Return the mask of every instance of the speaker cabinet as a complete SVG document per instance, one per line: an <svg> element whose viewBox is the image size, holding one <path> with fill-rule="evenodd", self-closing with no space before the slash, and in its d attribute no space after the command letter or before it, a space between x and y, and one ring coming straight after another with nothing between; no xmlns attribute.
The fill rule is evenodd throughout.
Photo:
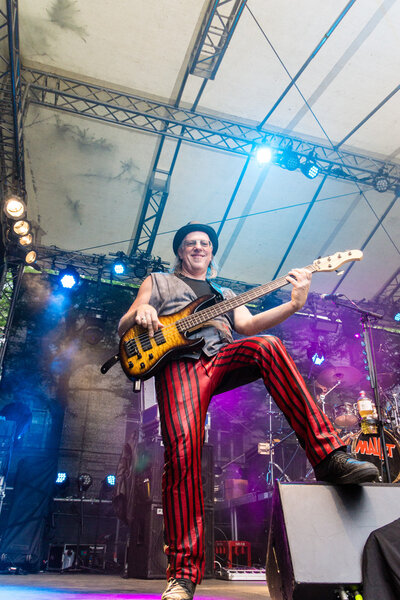
<svg viewBox="0 0 400 600"><path fill-rule="evenodd" d="M137 507L136 516L132 524L127 557L127 576L136 578L159 579L165 578L167 565L167 558L163 550L164 543L163 530L163 510L160 504L145 503ZM205 577L212 577L214 569L214 516L212 508L205 508L205 530L206 556Z"/></svg>
<svg viewBox="0 0 400 600"><path fill-rule="evenodd" d="M338 585L360 584L362 580L361 566L363 548L370 533L376 529L390 523L399 517L400 497L400 486L396 484L367 484L347 486L335 486L319 483L278 483L274 491L272 517L268 542L266 572L271 600L336 600Z"/></svg>

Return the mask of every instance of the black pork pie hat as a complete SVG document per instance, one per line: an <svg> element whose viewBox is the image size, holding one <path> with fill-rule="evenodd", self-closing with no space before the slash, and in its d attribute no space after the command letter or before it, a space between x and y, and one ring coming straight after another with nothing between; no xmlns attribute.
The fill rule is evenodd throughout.
<svg viewBox="0 0 400 600"><path fill-rule="evenodd" d="M195 231L200 231L206 233L209 237L213 247L213 254L215 255L218 249L218 239L217 235L215 231L211 226L204 224L194 222L190 222L179 229L176 233L173 240L173 248L175 255L178 255L178 250L183 240L186 236L188 234Z"/></svg>

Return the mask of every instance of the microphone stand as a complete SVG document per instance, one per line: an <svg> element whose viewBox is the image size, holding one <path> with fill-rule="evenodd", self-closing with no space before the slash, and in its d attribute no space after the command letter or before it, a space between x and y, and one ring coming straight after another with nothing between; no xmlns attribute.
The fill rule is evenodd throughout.
<svg viewBox="0 0 400 600"><path fill-rule="evenodd" d="M373 343L371 324L373 320L383 319L383 315L360 308L355 302L346 297L351 304L351 306L337 298L333 299L334 303L347 309L357 312L361 315L361 321L364 334L364 341L371 386L373 390L374 398L378 416L378 431L381 449L381 473L382 481L384 478L383 463L386 471L387 482L391 483L390 471L383 423L382 412L378 382L377 383L376 362Z"/></svg>

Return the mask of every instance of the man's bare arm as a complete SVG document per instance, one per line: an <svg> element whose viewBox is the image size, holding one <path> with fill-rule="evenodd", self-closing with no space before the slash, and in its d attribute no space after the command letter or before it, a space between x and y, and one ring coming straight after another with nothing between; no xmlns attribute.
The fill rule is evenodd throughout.
<svg viewBox="0 0 400 600"><path fill-rule="evenodd" d="M286 278L293 286L291 300L288 302L253 316L248 309L244 306L239 307L234 310L234 327L237 332L244 335L254 335L279 324L296 312L304 305L307 299L311 281L311 272L306 269L293 269Z"/></svg>
<svg viewBox="0 0 400 600"><path fill-rule="evenodd" d="M118 334L121 336L130 328L136 324L140 325L145 328L148 328L150 337L163 325L159 322L157 313L154 307L149 304L152 290L152 280L149 275L143 282L139 289L136 299L128 310L119 321Z"/></svg>

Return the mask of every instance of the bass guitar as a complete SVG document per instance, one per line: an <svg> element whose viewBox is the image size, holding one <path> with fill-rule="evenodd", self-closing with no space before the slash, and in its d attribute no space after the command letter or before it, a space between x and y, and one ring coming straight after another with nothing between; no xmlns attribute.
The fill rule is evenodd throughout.
<svg viewBox="0 0 400 600"><path fill-rule="evenodd" d="M187 338L188 334L202 327L205 323L218 316L281 288L289 283L284 276L273 281L251 289L239 295L204 308L215 296L208 295L198 298L179 311L171 315L158 317L163 326L150 337L147 329L137 325L127 330L120 340L119 353L110 359L100 370L104 373L119 360L123 370L129 379L136 380L145 380L155 375L169 360L189 351L198 350L204 345L204 338ZM360 250L351 250L315 260L312 265L305 267L312 272L324 272L338 270L344 263L362 260L363 254Z"/></svg>

